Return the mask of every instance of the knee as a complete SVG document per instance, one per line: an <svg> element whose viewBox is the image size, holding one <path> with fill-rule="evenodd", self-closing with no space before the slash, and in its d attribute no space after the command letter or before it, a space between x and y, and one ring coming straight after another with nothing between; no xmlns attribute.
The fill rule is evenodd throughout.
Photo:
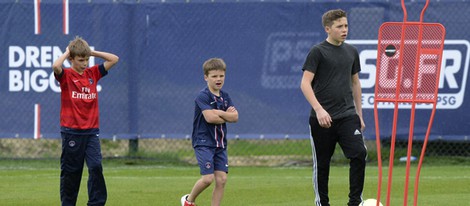
<svg viewBox="0 0 470 206"><path fill-rule="evenodd" d="M77 164L73 165L75 164L62 164L61 167L62 172L68 174L80 173L81 174L83 170L83 165Z"/></svg>
<svg viewBox="0 0 470 206"><path fill-rule="evenodd" d="M216 171L215 174L215 178L216 186L220 187L224 187L227 181L227 173L222 171Z"/></svg>
<svg viewBox="0 0 470 206"><path fill-rule="evenodd" d="M365 164L367 156L367 150L365 146L357 150L357 152L354 159L356 159L356 161L359 161L364 163Z"/></svg>
<svg viewBox="0 0 470 206"><path fill-rule="evenodd" d="M367 155L367 148L364 146L362 147L358 150L358 156L362 158L363 156L364 158L364 160Z"/></svg>
<svg viewBox="0 0 470 206"><path fill-rule="evenodd" d="M363 147L357 147L354 151L354 153L350 153L349 155L346 155L347 158L353 161L361 161L365 162L367 157L367 150L365 146L361 146Z"/></svg>
<svg viewBox="0 0 470 206"><path fill-rule="evenodd" d="M88 164L87 167L88 167L88 171L91 173L102 173L103 169L101 164Z"/></svg>
<svg viewBox="0 0 470 206"><path fill-rule="evenodd" d="M206 185L210 185L214 180L214 175L212 174L210 175L205 175L201 178L201 182Z"/></svg>
<svg viewBox="0 0 470 206"><path fill-rule="evenodd" d="M224 186L226 184L227 180L227 176L225 174L224 176L220 176L216 177L216 184L219 185Z"/></svg>

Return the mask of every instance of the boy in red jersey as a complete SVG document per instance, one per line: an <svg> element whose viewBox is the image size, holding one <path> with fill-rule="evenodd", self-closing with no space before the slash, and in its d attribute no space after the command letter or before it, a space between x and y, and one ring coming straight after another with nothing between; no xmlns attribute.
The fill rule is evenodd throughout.
<svg viewBox="0 0 470 206"><path fill-rule="evenodd" d="M60 181L60 194L62 206L76 205L84 163L86 161L89 173L88 184L88 193L89 199L87 205L105 205L107 198L107 192L104 178L102 170L102 160L99 137L99 116L97 82L108 73L108 70L112 68L119 60L118 56L110 53L91 50L87 42L80 37L76 37L68 46L65 52L56 60L52 66L56 80L60 83L61 93L61 106L60 119L62 143L61 168ZM104 64L88 67L89 57L91 56L99 57L105 60ZM63 63L67 58L71 64L71 68L62 68Z"/></svg>

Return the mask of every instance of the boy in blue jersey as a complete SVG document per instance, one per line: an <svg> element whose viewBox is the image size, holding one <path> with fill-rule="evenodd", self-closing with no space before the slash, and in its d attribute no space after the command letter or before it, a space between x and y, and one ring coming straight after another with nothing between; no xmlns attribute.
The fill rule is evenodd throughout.
<svg viewBox="0 0 470 206"><path fill-rule="evenodd" d="M228 93L221 90L223 86L225 78L226 66L225 62L219 58L211 58L203 63L204 79L207 83L207 87L200 91L195 100L195 109L192 138L192 143L198 163L202 177L196 182L190 194L184 195L181 199L181 206L195 206L195 200L215 179L215 185L212 198L211 206L219 206L223 197L225 184L227 179L228 168L227 145L227 141L226 137L227 133L226 122L234 123L238 121L238 113Z"/></svg>

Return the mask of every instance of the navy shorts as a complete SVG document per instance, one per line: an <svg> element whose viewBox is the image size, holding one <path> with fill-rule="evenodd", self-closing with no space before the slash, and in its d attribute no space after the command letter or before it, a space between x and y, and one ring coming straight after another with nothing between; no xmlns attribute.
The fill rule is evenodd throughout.
<svg viewBox="0 0 470 206"><path fill-rule="evenodd" d="M200 168L200 174L203 175L213 174L215 170L216 171L222 171L228 173L228 159L227 152L226 148L220 148L200 146L196 146L194 149L195 151L195 155L198 162L198 164Z"/></svg>

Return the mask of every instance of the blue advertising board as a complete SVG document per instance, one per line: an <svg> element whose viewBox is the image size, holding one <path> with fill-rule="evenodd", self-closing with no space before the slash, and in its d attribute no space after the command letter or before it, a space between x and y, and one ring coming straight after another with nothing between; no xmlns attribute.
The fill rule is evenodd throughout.
<svg viewBox="0 0 470 206"><path fill-rule="evenodd" d="M322 14L329 9L340 8L348 11L349 33L347 42L358 48L362 69L360 76L363 92L363 112L367 128L364 134L367 139L375 139L374 116L373 112L378 29L383 22L403 21L403 14L400 2L378 1L230 1L212 2L160 1L118 2L102 0L98 1L70 1L60 2L49 0L26 2L7 0L0 0L0 112L0 138L32 138L34 134L35 117L34 104L40 105L40 132L44 138L59 138L60 89L52 74L51 64L64 52L69 42L77 35L86 39L93 49L117 54L121 60L99 84L100 124L101 136L105 138L184 138L191 134L195 95L206 85L202 74L202 62L213 57L223 58L227 64L226 82L223 89L231 95L240 115L238 123L228 125L230 137L251 138L307 138L309 134L308 119L310 108L300 90L301 68L310 48L327 38L320 22ZM433 139L454 140L466 140L469 133L469 104L465 101L470 54L469 49L470 29L464 21L470 4L462 1L431 1L426 13L424 21L442 23L447 31L440 77L437 111L431 133ZM415 121L415 133L418 139L425 134L430 111L427 105L419 105ZM390 134L392 114L390 105L382 104L380 111L381 132L385 138ZM401 112L396 135L408 137L410 109L404 108ZM423 5L422 1L407 2L408 21L417 21ZM91 58L90 64L99 64L103 60Z"/></svg>

